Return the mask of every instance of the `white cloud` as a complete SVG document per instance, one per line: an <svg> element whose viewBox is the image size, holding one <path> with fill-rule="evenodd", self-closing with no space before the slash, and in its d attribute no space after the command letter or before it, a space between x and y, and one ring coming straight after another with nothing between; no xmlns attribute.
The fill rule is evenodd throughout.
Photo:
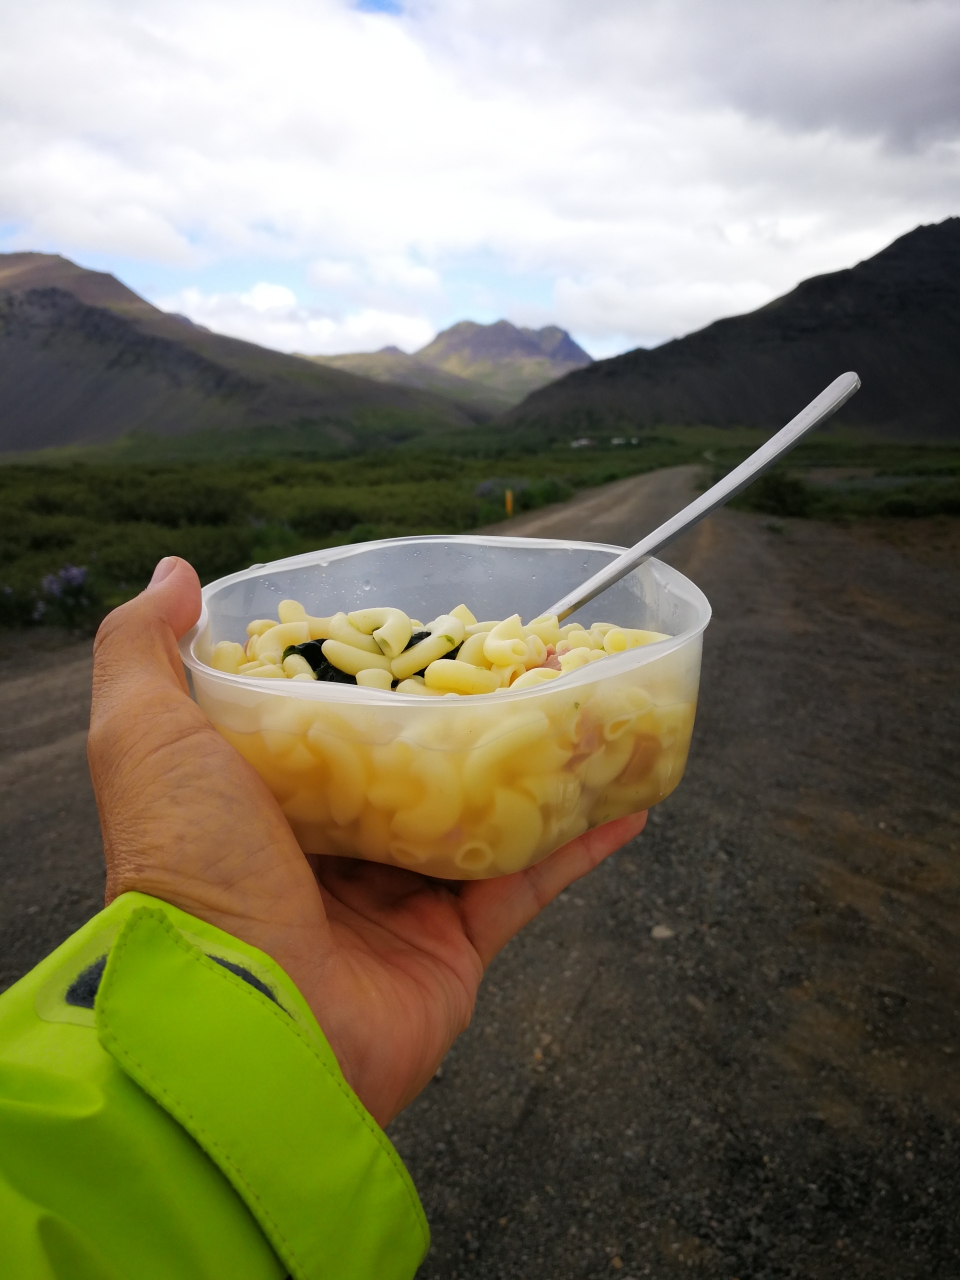
<svg viewBox="0 0 960 1280"><path fill-rule="evenodd" d="M319 308L300 305L295 294L286 286L259 281L247 292L206 294L192 286L156 301L163 309L181 314L218 332L281 350L306 354L334 354L344 351L375 350L393 344L411 352L427 343L434 334L434 328L428 318L367 308L338 317L326 314Z"/></svg>
<svg viewBox="0 0 960 1280"><path fill-rule="evenodd" d="M334 351L336 343L419 345L425 329L460 317L476 303L523 323L560 322L595 351L656 341L766 300L808 275L850 264L914 225L960 211L960 3L944 0L631 0L410 0L401 16L362 12L337 0L37 0L17 6L0 2L0 219L8 248L37 247L158 264L192 288L175 305L205 323L276 345ZM297 286L254 285L273 276Z"/></svg>
<svg viewBox="0 0 960 1280"><path fill-rule="evenodd" d="M280 312L287 313L297 308L296 294L285 286L260 281L252 289L238 297L237 301L242 307L250 309L259 314Z"/></svg>

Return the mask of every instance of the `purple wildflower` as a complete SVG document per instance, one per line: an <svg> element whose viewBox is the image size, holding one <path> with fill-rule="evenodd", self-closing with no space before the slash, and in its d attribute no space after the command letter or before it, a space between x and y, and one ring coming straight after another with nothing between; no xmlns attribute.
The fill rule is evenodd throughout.
<svg viewBox="0 0 960 1280"><path fill-rule="evenodd" d="M58 575L64 584L68 586L78 587L83 585L86 579L87 571L86 567L78 567L67 564L60 570Z"/></svg>
<svg viewBox="0 0 960 1280"><path fill-rule="evenodd" d="M48 574L42 580L42 587L45 594L59 599L63 594L65 589L78 589L84 585L87 575L87 567L79 567L67 564L55 574Z"/></svg>

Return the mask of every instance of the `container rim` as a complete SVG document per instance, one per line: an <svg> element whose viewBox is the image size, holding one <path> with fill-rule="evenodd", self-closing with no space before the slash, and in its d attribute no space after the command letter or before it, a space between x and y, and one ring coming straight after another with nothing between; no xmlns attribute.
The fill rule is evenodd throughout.
<svg viewBox="0 0 960 1280"><path fill-rule="evenodd" d="M446 707L462 705L465 699L458 695L431 697L328 682L271 681L221 672L201 660L194 650L209 621L208 600L223 588L273 572L316 565L325 567L333 560L346 559L374 548L419 544L447 544L549 549L561 543L565 548L608 552L612 558L621 554L625 547L574 540L485 535L445 535L439 534L391 538L327 548L248 567L207 584L201 591L202 606L197 622L179 641L179 652L186 669L214 683L261 693L325 702L373 705ZM649 564L663 577L684 588L698 615L695 624L685 630L662 641L606 657L601 674L592 662L562 678L564 690L594 683L676 651L703 633L712 618L712 609L706 596L689 578L664 562L651 557L631 573L637 573ZM555 691L553 680L532 688L516 691L510 699L535 699ZM498 698L499 691L490 694L470 696L468 702Z"/></svg>

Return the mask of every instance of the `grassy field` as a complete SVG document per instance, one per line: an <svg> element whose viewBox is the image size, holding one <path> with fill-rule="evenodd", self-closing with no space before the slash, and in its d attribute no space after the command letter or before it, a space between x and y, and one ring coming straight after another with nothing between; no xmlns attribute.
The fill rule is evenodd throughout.
<svg viewBox="0 0 960 1280"><path fill-rule="evenodd" d="M274 432L206 433L173 443L136 437L104 449L51 451L0 465L0 625L18 626L41 622L80 628L93 627L105 611L141 590L160 556L177 553L191 560L205 581L249 565L320 547L390 536L437 532L465 532L504 517L504 490L514 490L516 513L565 499L577 490L665 466L702 461L706 479L733 466L764 438L757 432L683 428L643 434L621 445L603 441L585 448L489 429L393 440L388 448L378 433L367 450L329 457L329 440L313 441L309 427ZM774 473L741 497L741 504L773 514L849 519L859 515L960 513L960 448L871 443L821 434L795 451L789 472Z"/></svg>

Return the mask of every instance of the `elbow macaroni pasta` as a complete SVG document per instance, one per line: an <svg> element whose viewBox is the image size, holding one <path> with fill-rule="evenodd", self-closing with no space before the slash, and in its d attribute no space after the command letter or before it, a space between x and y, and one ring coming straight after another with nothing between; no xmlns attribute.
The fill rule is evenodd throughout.
<svg viewBox="0 0 960 1280"><path fill-rule="evenodd" d="M327 664L365 689L382 691L378 702L346 694L337 701L260 695L241 699L223 682L196 682L197 699L217 728L259 772L278 801L305 853L357 856L447 878L483 878L521 870L594 825L655 804L673 790L683 774L692 731L699 673L699 641L606 677L596 665L606 657L666 637L609 623L560 627L555 617L480 622L462 605L423 627L398 610L383 608L313 619L296 601L283 601L276 622L260 619L249 624L247 644L223 640L210 650L209 665L224 674L313 682L318 674L314 641ZM598 674L571 686L562 676L585 665ZM420 696L392 713L389 689ZM533 700L504 695L536 689Z"/></svg>

